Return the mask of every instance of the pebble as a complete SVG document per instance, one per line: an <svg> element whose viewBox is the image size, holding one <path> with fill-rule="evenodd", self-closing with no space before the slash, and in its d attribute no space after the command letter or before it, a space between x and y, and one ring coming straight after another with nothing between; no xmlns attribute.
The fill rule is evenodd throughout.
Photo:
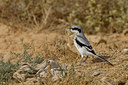
<svg viewBox="0 0 128 85"><path fill-rule="evenodd" d="M93 76L96 76L100 75L100 74L99 70L98 72L95 72L94 71Z"/></svg>
<svg viewBox="0 0 128 85"><path fill-rule="evenodd" d="M128 52L128 49L123 49L123 52Z"/></svg>

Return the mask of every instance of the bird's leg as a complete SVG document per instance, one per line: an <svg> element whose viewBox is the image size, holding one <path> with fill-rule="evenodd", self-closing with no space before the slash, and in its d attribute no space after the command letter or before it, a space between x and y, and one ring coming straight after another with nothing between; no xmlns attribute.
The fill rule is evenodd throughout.
<svg viewBox="0 0 128 85"><path fill-rule="evenodd" d="M81 60L79 66L80 66L83 60L83 55L81 55Z"/></svg>
<svg viewBox="0 0 128 85"><path fill-rule="evenodd" d="M86 55L85 58L84 62L86 63L86 61L88 57L88 55Z"/></svg>

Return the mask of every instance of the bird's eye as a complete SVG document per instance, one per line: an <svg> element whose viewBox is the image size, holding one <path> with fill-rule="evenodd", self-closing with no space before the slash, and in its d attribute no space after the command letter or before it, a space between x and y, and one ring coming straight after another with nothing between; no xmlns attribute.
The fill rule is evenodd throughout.
<svg viewBox="0 0 128 85"><path fill-rule="evenodd" d="M81 33L81 29L77 28L73 28L72 30L76 30L80 33Z"/></svg>

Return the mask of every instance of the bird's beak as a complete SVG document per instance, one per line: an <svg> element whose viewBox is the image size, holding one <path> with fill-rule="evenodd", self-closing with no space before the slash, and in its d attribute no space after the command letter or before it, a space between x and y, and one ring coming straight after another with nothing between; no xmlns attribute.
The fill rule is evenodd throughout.
<svg viewBox="0 0 128 85"><path fill-rule="evenodd" d="M64 30L68 31L72 29L73 28L67 28Z"/></svg>
<svg viewBox="0 0 128 85"><path fill-rule="evenodd" d="M65 34L69 36L72 34L71 29L73 28L66 28L65 30Z"/></svg>

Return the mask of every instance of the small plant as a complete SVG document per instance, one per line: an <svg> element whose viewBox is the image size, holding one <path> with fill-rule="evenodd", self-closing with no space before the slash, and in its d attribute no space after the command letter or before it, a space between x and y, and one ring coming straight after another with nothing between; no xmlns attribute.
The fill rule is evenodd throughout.
<svg viewBox="0 0 128 85"><path fill-rule="evenodd" d="M61 67L60 66L61 74L63 77L65 75L67 78L67 73L65 69Z"/></svg>
<svg viewBox="0 0 128 85"><path fill-rule="evenodd" d="M0 64L0 85L5 85L6 84L7 85L11 82L14 71L15 73L17 69L18 70L22 62L32 64L30 65L35 66L37 64L41 63L44 59L45 58L41 56L39 52L38 51L38 55L35 57L33 57L33 53L28 53L28 50L32 48L32 44L30 45L29 46L23 43L23 39L21 39L21 41L23 45L24 50L23 53L19 53L11 52L12 54L16 56L17 57L11 58L8 62L4 62L3 59L3 57L1 57ZM18 60L16 64L12 64L12 60L14 60L17 59ZM26 72L29 73L33 73L31 72Z"/></svg>
<svg viewBox="0 0 128 85"><path fill-rule="evenodd" d="M0 64L0 85L5 85L6 83L6 85L10 83L8 82L12 82L11 81L13 74L18 68L17 66L11 63L11 60L14 60L12 59L11 58L8 62L3 62L3 57L1 57Z"/></svg>
<svg viewBox="0 0 128 85"><path fill-rule="evenodd" d="M72 75L74 78L75 72L74 65L73 62L71 66L72 68Z"/></svg>
<svg viewBox="0 0 128 85"><path fill-rule="evenodd" d="M23 53L19 54L21 53L10 52L16 56L16 58L18 58L17 64L21 64L21 62L28 63L32 65L33 66L40 63L44 60L44 57L39 54L41 53L38 52L36 57L33 57L33 53L28 53L28 49L29 51L32 47L32 43L29 45L24 44L23 39L21 39L21 42L23 45L24 50Z"/></svg>

